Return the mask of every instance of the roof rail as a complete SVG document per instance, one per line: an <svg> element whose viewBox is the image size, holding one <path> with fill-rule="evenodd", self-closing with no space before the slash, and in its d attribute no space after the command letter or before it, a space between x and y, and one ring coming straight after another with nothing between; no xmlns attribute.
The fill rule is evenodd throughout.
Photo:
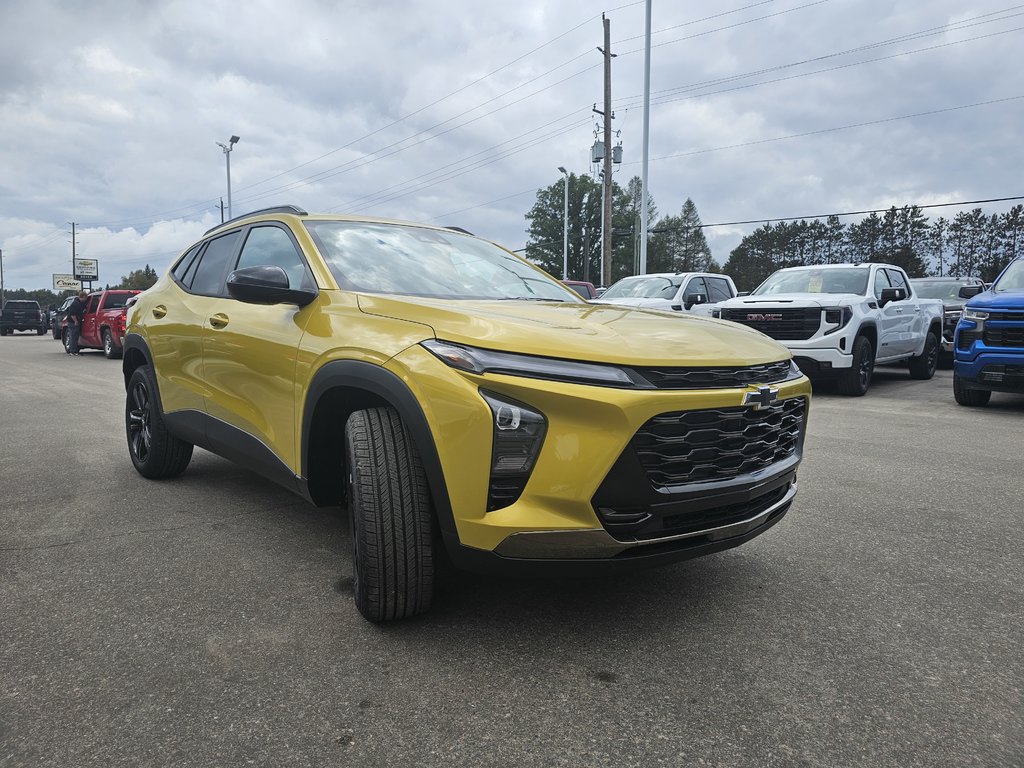
<svg viewBox="0 0 1024 768"><path fill-rule="evenodd" d="M281 206L271 207L255 210L239 216L234 217L211 228L204 233L204 236L226 225L256 216L275 213L284 213L302 216L308 215L307 211L293 205L283 205Z"/></svg>
<svg viewBox="0 0 1024 768"><path fill-rule="evenodd" d="M447 225L443 228L454 231L462 233L473 236L473 233L461 227L452 225Z"/></svg>

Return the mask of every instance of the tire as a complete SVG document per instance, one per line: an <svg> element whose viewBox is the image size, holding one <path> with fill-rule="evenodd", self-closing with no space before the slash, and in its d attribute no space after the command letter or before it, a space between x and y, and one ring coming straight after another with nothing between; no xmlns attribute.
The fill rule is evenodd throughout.
<svg viewBox="0 0 1024 768"><path fill-rule="evenodd" d="M61 339L61 334L59 329L56 325L52 329L52 337L55 341Z"/></svg>
<svg viewBox="0 0 1024 768"><path fill-rule="evenodd" d="M837 381L837 388L840 393L849 396L863 396L869 389L874 367L874 351L870 340L864 336L857 336L852 347L853 367L841 373Z"/></svg>
<svg viewBox="0 0 1024 768"><path fill-rule="evenodd" d="M102 338L103 342L103 350L104 354L107 359L116 359L121 357L122 352L113 341L112 332L108 329L104 329Z"/></svg>
<svg viewBox="0 0 1024 768"><path fill-rule="evenodd" d="M953 382L954 397L957 403L962 406L975 407L987 405L991 397L991 391L986 390L972 389L965 384L961 377L954 373Z"/></svg>
<svg viewBox="0 0 1024 768"><path fill-rule="evenodd" d="M142 365L134 371L128 383L125 411L126 434L130 458L137 471L143 476L152 479L170 478L181 474L190 462L193 450L193 445L173 437L166 428L161 412L151 369L148 365Z"/></svg>
<svg viewBox="0 0 1024 768"><path fill-rule="evenodd" d="M41 327L37 329L37 335L40 336L46 335L46 334L48 330L46 327Z"/></svg>
<svg viewBox="0 0 1024 768"><path fill-rule="evenodd" d="M70 335L66 327L62 332L62 342L64 349L66 353L71 354L70 339Z"/></svg>
<svg viewBox="0 0 1024 768"><path fill-rule="evenodd" d="M918 380L928 380L933 378L937 367L940 349L938 340L933 332L928 332L922 354L909 359L909 369L911 378Z"/></svg>
<svg viewBox="0 0 1024 768"><path fill-rule="evenodd" d="M353 556L353 590L358 611L369 621L381 622L414 616L429 610L434 590L434 555L431 496L422 464L404 424L393 408L372 408L352 413L345 427L348 504L352 522Z"/></svg>

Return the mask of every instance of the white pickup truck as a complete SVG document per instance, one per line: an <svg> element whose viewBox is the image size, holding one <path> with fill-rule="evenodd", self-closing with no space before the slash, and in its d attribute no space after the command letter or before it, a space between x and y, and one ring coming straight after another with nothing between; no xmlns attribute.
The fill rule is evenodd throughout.
<svg viewBox="0 0 1024 768"><path fill-rule="evenodd" d="M607 289L594 303L609 304L667 310L707 316L711 316L711 307L719 302L737 296L737 290L731 278L721 274L697 272L681 272L677 273L653 273L624 277Z"/></svg>
<svg viewBox="0 0 1024 768"><path fill-rule="evenodd" d="M889 264L862 263L795 267L777 270L750 294L725 301L714 308L711 315L749 326L781 342L791 351L799 368L812 378L836 378L840 393L858 397L869 389L875 363L909 362L910 375L917 379L930 379L935 373L942 335L943 309L942 300L918 298L903 269Z"/></svg>

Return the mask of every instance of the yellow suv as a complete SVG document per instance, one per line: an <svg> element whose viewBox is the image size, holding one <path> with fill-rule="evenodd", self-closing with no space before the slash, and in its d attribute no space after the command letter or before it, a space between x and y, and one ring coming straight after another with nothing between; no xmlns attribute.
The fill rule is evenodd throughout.
<svg viewBox="0 0 1024 768"><path fill-rule="evenodd" d="M186 251L130 311L124 349L127 442L132 463L145 478L175 477L185 469L196 445L233 460L323 506L346 503L352 518L354 589L357 609L372 622L411 616L429 609L442 548L458 567L526 573L572 572L663 563L716 552L746 542L778 522L794 500L811 390L785 348L756 331L728 322L586 302L556 280L505 249L457 229L305 212L288 206L255 212L219 225Z"/></svg>

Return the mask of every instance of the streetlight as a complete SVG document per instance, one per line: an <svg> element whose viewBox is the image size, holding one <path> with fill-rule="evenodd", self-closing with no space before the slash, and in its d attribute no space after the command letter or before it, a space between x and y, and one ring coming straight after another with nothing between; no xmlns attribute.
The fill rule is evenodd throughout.
<svg viewBox="0 0 1024 768"><path fill-rule="evenodd" d="M567 171L564 167L559 166L558 169L564 176L564 205L563 228L563 281L568 279L568 199L569 191L569 175Z"/></svg>
<svg viewBox="0 0 1024 768"><path fill-rule="evenodd" d="M232 135L229 140L228 146L220 142L216 142L222 149L226 159L227 187L227 197L228 219L232 218L231 178L230 167L230 154L235 144L241 139L236 135Z"/></svg>

